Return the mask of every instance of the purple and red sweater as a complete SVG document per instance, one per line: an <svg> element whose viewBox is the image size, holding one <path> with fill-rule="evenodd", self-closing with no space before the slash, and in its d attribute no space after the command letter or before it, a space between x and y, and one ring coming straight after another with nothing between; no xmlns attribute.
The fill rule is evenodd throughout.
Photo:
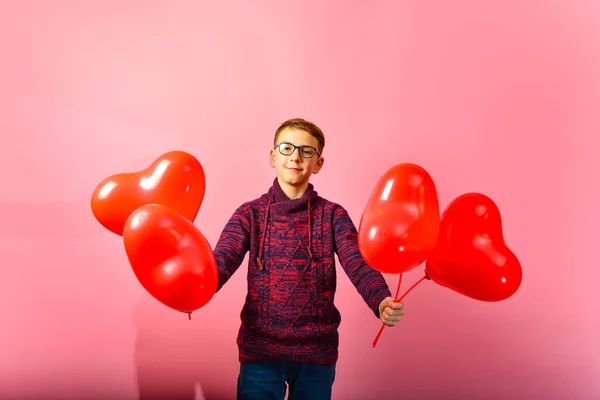
<svg viewBox="0 0 600 400"><path fill-rule="evenodd" d="M346 210L342 207L319 196L311 183L302 198L289 200L275 179L274 184L266 194L239 207L226 225L214 250L219 272L218 291L239 267L248 251L250 252L248 270L248 292L241 316L241 325L237 339L240 363L257 360L271 360L330 365L336 364L338 356L338 329L341 319L340 314L334 303L336 284L336 252L344 270L366 303L378 318L380 302L391 294L382 274L368 266L359 252L356 229Z"/></svg>

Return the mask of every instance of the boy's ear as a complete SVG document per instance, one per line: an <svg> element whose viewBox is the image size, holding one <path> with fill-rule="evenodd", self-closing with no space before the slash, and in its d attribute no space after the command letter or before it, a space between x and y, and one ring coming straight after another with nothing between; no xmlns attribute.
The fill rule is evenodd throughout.
<svg viewBox="0 0 600 400"><path fill-rule="evenodd" d="M276 166L275 161L275 154L274 149L271 149L270 152L270 163L271 167L275 167Z"/></svg>
<svg viewBox="0 0 600 400"><path fill-rule="evenodd" d="M314 170L313 171L314 174L317 174L320 170L322 167L324 163L324 159L322 156L317 160L317 164Z"/></svg>

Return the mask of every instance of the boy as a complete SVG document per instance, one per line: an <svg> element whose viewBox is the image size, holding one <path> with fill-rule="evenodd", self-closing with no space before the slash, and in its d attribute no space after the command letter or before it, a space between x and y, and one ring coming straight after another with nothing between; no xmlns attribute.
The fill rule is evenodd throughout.
<svg viewBox="0 0 600 400"><path fill-rule="evenodd" d="M346 210L341 206L320 197L309 182L311 175L320 172L324 162L322 154L325 143L322 131L313 123L299 118L286 121L277 129L270 155L271 166L277 170L277 176L268 192L259 198L244 204L237 209L225 227L214 251L219 271L218 291L237 269L249 250L248 281L248 292L241 316L241 325L237 341L239 350L240 372L238 379L238 399L284 400L287 382L290 400L309 399L313 400L330 399L338 354L338 327L341 321L340 314L334 304L336 285L335 253L337 253L342 267L369 307L386 325L395 326L404 314L403 304L392 302L391 294L382 275L368 266L360 255L357 239L357 231Z"/></svg>

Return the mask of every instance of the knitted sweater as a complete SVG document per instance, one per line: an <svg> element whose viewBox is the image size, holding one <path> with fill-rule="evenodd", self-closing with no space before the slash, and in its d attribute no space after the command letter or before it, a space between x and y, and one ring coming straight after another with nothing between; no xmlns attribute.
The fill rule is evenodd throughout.
<svg viewBox="0 0 600 400"><path fill-rule="evenodd" d="M330 365L336 364L338 356L338 329L341 319L340 314L334 303L336 284L335 253L345 272L373 313L379 317L378 306L383 299L391 295L383 276L366 264L359 252L356 229L346 210L341 206L319 197L311 183L302 198L289 200L275 179L274 184L266 194L239 207L226 225L214 250L219 272L218 291L239 267L246 253L250 253L248 267L248 293L241 314L241 325L238 335L239 361L270 360Z"/></svg>

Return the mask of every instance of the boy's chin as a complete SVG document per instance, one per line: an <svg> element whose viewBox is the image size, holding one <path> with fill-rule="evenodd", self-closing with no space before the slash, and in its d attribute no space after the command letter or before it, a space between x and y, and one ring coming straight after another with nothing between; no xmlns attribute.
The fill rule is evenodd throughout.
<svg viewBox="0 0 600 400"><path fill-rule="evenodd" d="M283 182L288 185L296 187L300 187L308 183L309 179L307 178L304 179L291 177L284 176L280 176L279 178L280 182Z"/></svg>

